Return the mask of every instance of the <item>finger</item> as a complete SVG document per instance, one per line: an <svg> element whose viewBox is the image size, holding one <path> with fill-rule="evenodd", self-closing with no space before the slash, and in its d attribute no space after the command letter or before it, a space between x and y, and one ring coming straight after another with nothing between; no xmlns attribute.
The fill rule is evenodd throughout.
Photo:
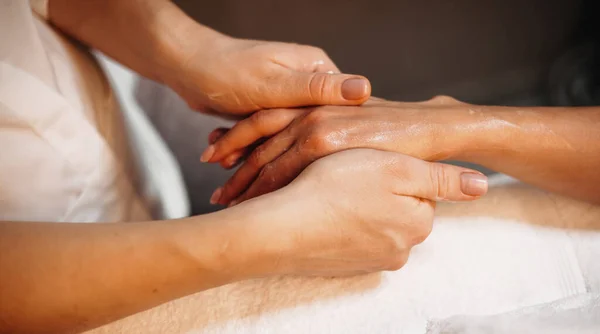
<svg viewBox="0 0 600 334"><path fill-rule="evenodd" d="M250 154L246 160L234 174L225 184L222 188L221 195L218 202L222 204L226 204L241 194L247 188L260 172L263 167L280 156L288 150L294 143L295 138L287 134L281 134L266 141L263 145L259 146Z"/></svg>
<svg viewBox="0 0 600 334"><path fill-rule="evenodd" d="M206 162L212 162L219 161L229 155L244 148L249 146L261 138L266 137L270 137L286 128L296 117L305 113L307 111L300 109L272 109L268 110L262 110L239 122L221 138L203 152L201 161Z"/></svg>
<svg viewBox="0 0 600 334"><path fill-rule="evenodd" d="M230 169L236 166L243 161L245 161L250 154L258 147L262 145L266 142L267 138L262 138L257 141L253 143L253 144L233 153L228 156L221 161L221 165L223 168Z"/></svg>
<svg viewBox="0 0 600 334"><path fill-rule="evenodd" d="M230 206L235 205L244 201L269 193L286 186L291 182L314 160L308 156L298 156L296 153L288 151L276 160L264 166L259 175L252 183L244 193L230 203Z"/></svg>
<svg viewBox="0 0 600 334"><path fill-rule="evenodd" d="M395 175L399 177L395 187L395 192L399 195L408 195L435 201L465 201L477 199L482 196L487 192L488 186L487 177L480 172L465 168L441 163L432 163L413 158L402 156L402 158L394 164Z"/></svg>
<svg viewBox="0 0 600 334"><path fill-rule="evenodd" d="M230 130L229 128L225 128L221 127L222 128L217 128L212 131L209 135L208 138L208 142L209 144L213 144L219 139L226 133Z"/></svg>
<svg viewBox="0 0 600 334"><path fill-rule="evenodd" d="M230 169L234 167L241 161L243 157L248 155L251 151L251 147L248 147L230 154L220 161L220 165L225 169Z"/></svg>
<svg viewBox="0 0 600 334"><path fill-rule="evenodd" d="M230 169L237 165L239 161L251 151L253 147L248 147L241 150L236 151L228 155L220 161L221 166L226 169ZM230 130L229 128L222 128L224 127L215 129L209 134L208 139L209 144L213 144L223 136L226 132Z"/></svg>
<svg viewBox="0 0 600 334"><path fill-rule="evenodd" d="M267 82L267 91L272 92L271 96L266 102L272 105L269 107L291 107L325 105L359 105L365 102L369 97L371 93L371 87L369 81L365 78L361 76L343 74L321 73L308 73L293 71L286 71L281 76Z"/></svg>

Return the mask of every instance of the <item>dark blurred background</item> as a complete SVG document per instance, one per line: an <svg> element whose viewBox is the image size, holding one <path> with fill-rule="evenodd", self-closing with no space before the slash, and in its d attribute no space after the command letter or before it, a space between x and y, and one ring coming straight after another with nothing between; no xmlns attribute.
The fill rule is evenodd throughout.
<svg viewBox="0 0 600 334"><path fill-rule="evenodd" d="M581 86L583 80L586 85L592 85L591 73L580 73L593 67L593 43L597 29L598 1L594 0L398 0L394 1L376 0L306 0L302 1L270 0L228 0L214 1L178 0L178 4L193 17L204 24L236 37L294 42L318 46L326 50L342 71L365 75L373 82L373 95L396 100L423 100L439 94L446 94L468 102L523 105L580 104L585 101L565 101L565 90L594 88ZM577 91L579 95L593 93Z"/></svg>

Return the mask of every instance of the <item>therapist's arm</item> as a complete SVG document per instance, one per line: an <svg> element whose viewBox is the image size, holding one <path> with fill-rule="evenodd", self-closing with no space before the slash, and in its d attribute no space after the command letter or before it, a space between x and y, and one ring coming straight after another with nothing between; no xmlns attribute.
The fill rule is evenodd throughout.
<svg viewBox="0 0 600 334"><path fill-rule="evenodd" d="M253 240L251 236L244 240L238 235L229 232L232 220L224 212L211 215L168 222L155 222L95 224L0 222L0 333L55 333L76 332L104 324L188 294L228 283L251 273L247 265L258 263L252 250L259 249L247 247Z"/></svg>
<svg viewBox="0 0 600 334"><path fill-rule="evenodd" d="M49 20L52 24L81 42L99 50L142 75L170 86L193 108L200 111L242 116L257 110L268 108L331 104L342 105L358 105L366 101L370 94L370 84L363 76L339 74L339 70L323 50L313 46L240 39L227 36L196 22L169 0L49 0L48 7Z"/></svg>
<svg viewBox="0 0 600 334"><path fill-rule="evenodd" d="M196 23L169 0L85 0L48 0L48 14L50 22L76 39L107 54L124 65L149 78L158 81L164 81L167 74L178 71L179 64L189 52L199 44L211 45L213 41L225 36L207 27Z"/></svg>
<svg viewBox="0 0 600 334"><path fill-rule="evenodd" d="M404 265L412 247L425 239L431 230L436 200L465 201L477 199L487 191L486 177L471 170L449 165L429 163L399 154L370 150L349 150L320 160L312 165L291 184L281 190L231 208L207 215L178 220L131 223L85 224L0 222L0 333L68 333L92 328L186 295L239 280L276 275L346 276L384 270L395 270Z"/></svg>

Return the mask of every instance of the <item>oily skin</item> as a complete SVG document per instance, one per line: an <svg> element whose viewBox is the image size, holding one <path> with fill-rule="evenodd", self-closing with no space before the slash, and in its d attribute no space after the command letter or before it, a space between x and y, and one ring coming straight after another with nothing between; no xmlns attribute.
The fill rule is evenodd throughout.
<svg viewBox="0 0 600 334"><path fill-rule="evenodd" d="M194 109L202 112L237 118L261 109L332 104L341 105L360 105L370 97L371 88L368 80L362 76L342 74L323 50L310 46L285 43L238 39L228 36L195 22L169 0L90 0L86 1L64 0L49 0L49 21L67 34L88 45L101 51L144 76L167 85L174 90Z"/></svg>
<svg viewBox="0 0 600 334"><path fill-rule="evenodd" d="M600 194L597 190L600 183L600 123L600 108L529 107L525 108L473 105L460 102L448 97L438 97L428 101L416 103L404 103L372 99L362 106L352 107L327 106L303 109L268 110L259 112L238 123L231 129L217 129L210 136L213 143L203 154L201 161L219 162L228 169L243 159L239 169L223 187L216 190L212 199L213 203L234 204L267 193L287 184L311 162L338 151L360 147L398 152L430 161L448 159L472 162L515 177L541 188L594 203L600 203Z"/></svg>
<svg viewBox="0 0 600 334"><path fill-rule="evenodd" d="M345 276L384 270L396 270L404 265L412 247L422 242L431 232L435 201L468 201L477 199L487 191L487 179L478 172L454 166L427 162L397 153L363 149L356 149L333 154L310 165L289 185L277 191L216 213L177 220L130 223L87 224L0 222L0 333L71 333L93 328L183 296L240 280L280 275Z"/></svg>
<svg viewBox="0 0 600 334"><path fill-rule="evenodd" d="M468 169L422 161L402 154L372 150L349 150L323 158L307 167L293 183L270 194L213 214L168 221L84 224L0 221L0 333L71 333L95 327L192 293L240 280L277 275L315 275L340 276L400 268L405 262L411 248L425 239L431 230L435 201L467 201L477 199L487 191L486 177ZM49 0L49 13L52 24L79 41L100 50L141 74L168 85L182 95L191 106L205 112L217 112L221 115L242 116L258 109L326 104L357 105L367 100L371 87L362 77L341 75L323 52L315 48L290 44L238 40L218 33L193 21L168 0Z"/></svg>

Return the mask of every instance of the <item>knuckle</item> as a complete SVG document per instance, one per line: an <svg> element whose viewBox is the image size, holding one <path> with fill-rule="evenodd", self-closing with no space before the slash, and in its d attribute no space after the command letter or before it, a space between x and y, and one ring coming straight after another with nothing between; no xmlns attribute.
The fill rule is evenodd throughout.
<svg viewBox="0 0 600 334"><path fill-rule="evenodd" d="M305 147L312 151L324 153L330 152L335 149L335 139L332 137L335 137L332 131L330 131L324 127L317 127L307 135L305 143Z"/></svg>
<svg viewBox="0 0 600 334"><path fill-rule="evenodd" d="M431 192L436 200L441 200L446 199L450 192L450 176L445 168L441 164L435 163L429 164L430 186L432 187Z"/></svg>
<svg viewBox="0 0 600 334"><path fill-rule="evenodd" d="M302 45L303 48L313 57L318 60L324 56L326 56L326 52L321 48L316 46L310 45Z"/></svg>
<svg viewBox="0 0 600 334"><path fill-rule="evenodd" d="M254 149L254 150L250 155L247 160L246 163L250 165L251 168L257 169L261 167L262 167L265 154L265 149L263 146L259 146Z"/></svg>
<svg viewBox="0 0 600 334"><path fill-rule="evenodd" d="M429 102L433 104L443 105L454 104L460 104L461 102L454 98L446 95L436 95L427 102Z"/></svg>
<svg viewBox="0 0 600 334"><path fill-rule="evenodd" d="M328 93L331 89L331 83L330 76L326 74L322 73L314 73L311 77L309 84L309 89L311 97L314 101L318 101L322 104L331 104L331 94Z"/></svg>
<svg viewBox="0 0 600 334"><path fill-rule="evenodd" d="M273 163L269 163L264 166L261 169L257 178L256 182L259 183L261 187L266 187L268 188L273 185L276 181L273 171L274 171L275 167Z"/></svg>
<svg viewBox="0 0 600 334"><path fill-rule="evenodd" d="M422 222L418 225L418 228L416 228L412 239L412 244L415 245L419 244L423 242L428 238L432 231L433 226L432 221L432 219L427 219L426 221Z"/></svg>
<svg viewBox="0 0 600 334"><path fill-rule="evenodd" d="M256 112L250 116L249 120L254 128L261 133L265 133L271 123L272 125L273 118L277 113L272 109L269 110L263 110Z"/></svg>
<svg viewBox="0 0 600 334"><path fill-rule="evenodd" d="M403 252L398 252L391 256L389 260L387 261L387 265L386 269L390 271L396 271L400 269L407 263L408 259L408 254L410 254L406 251L401 251Z"/></svg>
<svg viewBox="0 0 600 334"><path fill-rule="evenodd" d="M322 124L328 117L330 113L324 108L320 107L322 108L315 108L308 112L303 119L304 125L311 127L313 127Z"/></svg>
<svg viewBox="0 0 600 334"><path fill-rule="evenodd" d="M407 245L404 239L403 233L393 233L392 235L388 235L385 239L381 240L382 249L384 257L383 258L383 270L396 270L400 268L405 264L406 260L407 249Z"/></svg>

